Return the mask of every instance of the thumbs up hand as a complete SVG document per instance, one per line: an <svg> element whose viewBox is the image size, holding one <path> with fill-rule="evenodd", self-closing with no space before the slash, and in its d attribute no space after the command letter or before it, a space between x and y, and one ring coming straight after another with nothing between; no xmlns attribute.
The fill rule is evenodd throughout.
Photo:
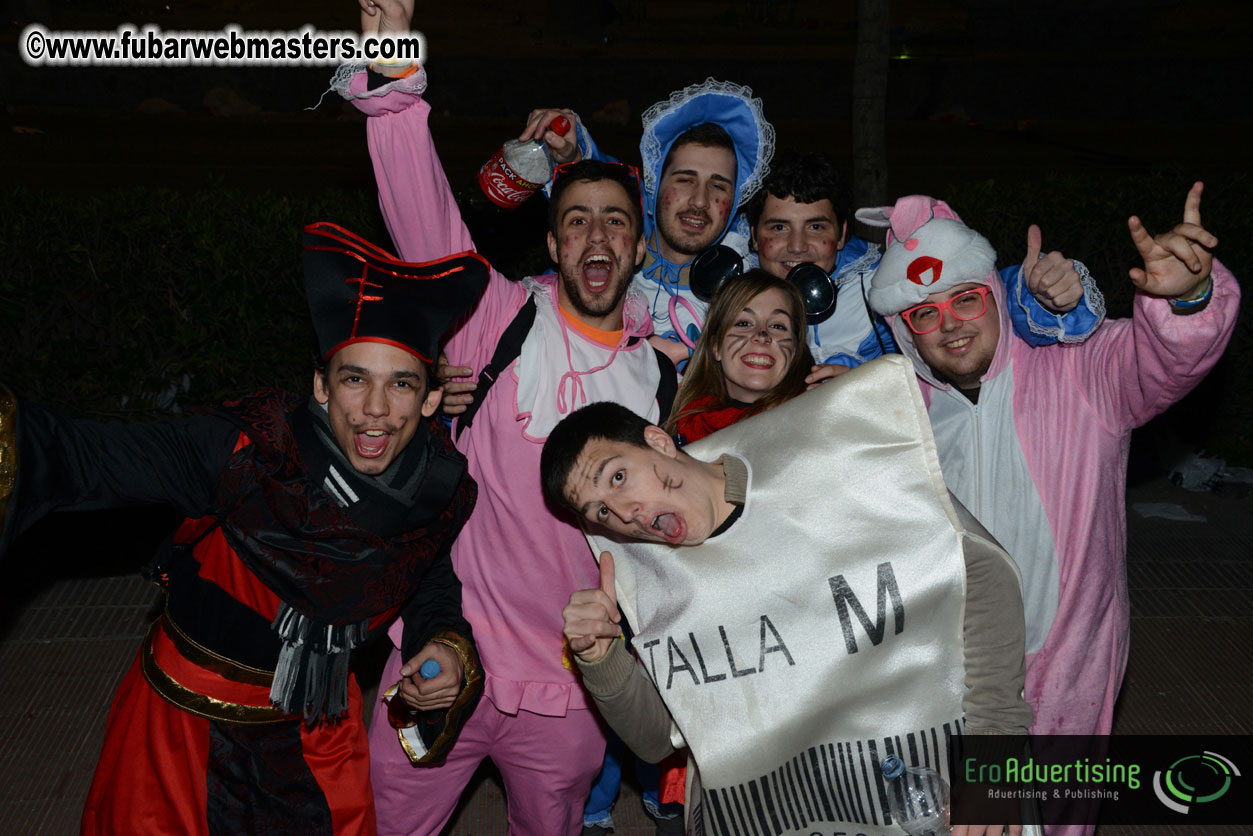
<svg viewBox="0 0 1253 836"><path fill-rule="evenodd" d="M1053 251L1041 257L1042 233L1038 225L1032 224L1028 231L1028 250L1023 265L1023 279L1027 288L1040 304L1057 313L1064 313L1075 308L1083 296L1083 289L1073 261L1064 257L1059 251Z"/></svg>
<svg viewBox="0 0 1253 836"><path fill-rule="evenodd" d="M608 551L600 553L600 588L579 590L572 593L568 604L562 611L564 624L563 630L571 650L584 663L593 663L600 661L608 652L611 645L621 634L620 622L621 616L617 604L614 577L614 559Z"/></svg>

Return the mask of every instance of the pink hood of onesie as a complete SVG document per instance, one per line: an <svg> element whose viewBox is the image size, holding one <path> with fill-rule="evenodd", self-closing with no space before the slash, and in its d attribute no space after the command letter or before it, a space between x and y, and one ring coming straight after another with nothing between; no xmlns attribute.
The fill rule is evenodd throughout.
<svg viewBox="0 0 1253 836"><path fill-rule="evenodd" d="M1010 323L1005 287L996 271L995 253L985 238L967 227L946 202L924 195L912 195L901 198L892 206L859 209L855 215L862 223L887 229L885 253L874 275L869 296L870 304L888 322L900 351L911 360L919 377L938 388L949 389L950 385L938 379L928 364L921 358L910 330L899 315L901 310L923 301L930 293L968 282L977 282L991 288L1000 322L999 336L993 360L981 381L987 381L1000 373L1010 361L1012 327ZM927 256L948 267L947 274L926 288L907 277L908 266Z"/></svg>

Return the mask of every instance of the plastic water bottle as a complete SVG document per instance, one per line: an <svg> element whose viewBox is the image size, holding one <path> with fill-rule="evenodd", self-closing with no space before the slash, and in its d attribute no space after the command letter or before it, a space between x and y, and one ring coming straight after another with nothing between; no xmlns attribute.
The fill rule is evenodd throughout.
<svg viewBox="0 0 1253 836"><path fill-rule="evenodd" d="M889 807L892 818L909 836L946 836L949 832L948 822L949 788L944 778L935 770L924 767L907 767L899 757L892 755L883 759L880 764L884 778L888 780L887 786Z"/></svg>
<svg viewBox="0 0 1253 836"><path fill-rule="evenodd" d="M553 165L545 143L540 139L521 141L517 139L510 139L479 169L478 181L485 195L495 204L507 209L516 208L546 184L552 175ZM572 124L566 116L558 116L549 126L554 133L563 137L569 130Z"/></svg>

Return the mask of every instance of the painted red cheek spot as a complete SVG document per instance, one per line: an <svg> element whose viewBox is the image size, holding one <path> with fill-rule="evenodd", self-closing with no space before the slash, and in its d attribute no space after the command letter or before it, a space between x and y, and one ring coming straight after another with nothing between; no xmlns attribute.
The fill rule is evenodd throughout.
<svg viewBox="0 0 1253 836"><path fill-rule="evenodd" d="M944 262L931 256L921 256L910 263L907 269L907 278L913 283L924 286L934 285L940 278Z"/></svg>
<svg viewBox="0 0 1253 836"><path fill-rule="evenodd" d="M919 244L918 240L915 238L910 238L903 245L906 250L911 252L915 250Z"/></svg>

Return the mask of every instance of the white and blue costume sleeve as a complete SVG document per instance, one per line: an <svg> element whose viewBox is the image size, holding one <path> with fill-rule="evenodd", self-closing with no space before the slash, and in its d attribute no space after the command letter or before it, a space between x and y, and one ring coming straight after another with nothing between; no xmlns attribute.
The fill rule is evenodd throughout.
<svg viewBox="0 0 1253 836"><path fill-rule="evenodd" d="M838 288L836 310L828 319L817 325L810 325L808 329L809 342L816 361L820 363L844 365L853 368L885 354L898 352L890 330L884 321L870 312L864 293L880 257L879 247L855 236L850 236L839 253L832 278Z"/></svg>
<svg viewBox="0 0 1253 836"><path fill-rule="evenodd" d="M874 316L872 321L873 331L869 333L858 347L856 354L838 353L826 357L822 362L826 364L844 365L853 368L888 353L899 353L889 327L881 317Z"/></svg>
<svg viewBox="0 0 1253 836"><path fill-rule="evenodd" d="M846 365L853 368L883 355L898 351L890 330L882 318L871 314L859 292L864 281L878 264L878 250L859 238L850 237L837 262L835 274L842 290L838 296L837 315L819 326L810 326L810 344L819 363ZM1075 264L1085 293L1077 308L1063 314L1056 314L1044 308L1026 288L1020 264L998 272L1006 286L1012 327L1018 337L1033 346L1085 341L1103 320L1105 313L1104 299L1084 265L1076 260ZM850 342L859 336L861 340L854 349ZM851 310L841 313L841 306L846 306Z"/></svg>
<svg viewBox="0 0 1253 836"><path fill-rule="evenodd" d="M594 140L581 121L576 119L576 131L577 143L584 160L596 160L606 162L619 162L615 158L600 151Z"/></svg>
<svg viewBox="0 0 1253 836"><path fill-rule="evenodd" d="M1001 269L999 273L1006 286L1009 312L1015 334L1033 347L1058 343L1081 343L1093 334L1105 317L1105 301L1085 265L1075 260L1075 268L1079 275L1084 294L1078 305L1070 311L1060 314L1045 309L1025 286L1021 264Z"/></svg>

